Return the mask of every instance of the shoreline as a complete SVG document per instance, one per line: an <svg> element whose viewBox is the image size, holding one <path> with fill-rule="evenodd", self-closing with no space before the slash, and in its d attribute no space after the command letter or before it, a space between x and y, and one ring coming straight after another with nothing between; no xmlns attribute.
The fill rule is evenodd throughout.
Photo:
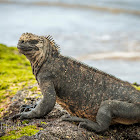
<svg viewBox="0 0 140 140"><path fill-rule="evenodd" d="M127 14L140 15L140 11L136 10L131 10L119 8L103 7L104 6L90 5L74 4L59 2L29 2L27 3L14 1L2 0L0 0L0 5L1 3L6 4L11 4L26 5L41 6L51 6L55 7L70 8L75 8L89 10L97 11L108 12L114 14L122 14L120 13Z"/></svg>

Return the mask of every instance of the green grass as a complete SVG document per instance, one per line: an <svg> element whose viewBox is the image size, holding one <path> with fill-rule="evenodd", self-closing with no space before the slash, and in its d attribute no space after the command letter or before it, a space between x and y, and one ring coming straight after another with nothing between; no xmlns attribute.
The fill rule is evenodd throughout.
<svg viewBox="0 0 140 140"><path fill-rule="evenodd" d="M12 140L17 139L23 136L31 136L35 134L40 130L38 129L37 128L37 127L33 125L27 125L29 126L21 127L16 127L16 130L12 130L8 132L5 136L1 137L1 140Z"/></svg>
<svg viewBox="0 0 140 140"><path fill-rule="evenodd" d="M29 62L24 55L19 54L19 53L16 47L7 47L6 45L0 44L0 104L6 101L8 97L12 97L17 91L22 89L23 88L28 85L30 85L36 82L34 75L32 73L31 67ZM1 106L0 108L1 110Z"/></svg>
<svg viewBox="0 0 140 140"><path fill-rule="evenodd" d="M138 90L140 90L140 86L138 86L132 85Z"/></svg>

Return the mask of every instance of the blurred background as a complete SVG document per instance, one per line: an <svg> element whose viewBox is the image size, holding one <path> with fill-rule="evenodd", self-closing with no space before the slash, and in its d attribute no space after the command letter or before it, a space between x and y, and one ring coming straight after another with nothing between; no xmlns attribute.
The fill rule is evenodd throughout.
<svg viewBox="0 0 140 140"><path fill-rule="evenodd" d="M0 0L0 42L9 46L16 46L19 38L23 32L30 32L39 35L52 35L56 43L60 45L61 53L68 56L73 57L91 66L95 67L104 71L110 73L123 80L133 83L135 82L140 83L140 0L74 0Z"/></svg>

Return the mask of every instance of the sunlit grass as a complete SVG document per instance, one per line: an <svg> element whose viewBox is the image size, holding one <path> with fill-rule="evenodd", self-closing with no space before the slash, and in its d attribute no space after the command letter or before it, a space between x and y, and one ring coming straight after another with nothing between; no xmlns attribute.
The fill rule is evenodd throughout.
<svg viewBox="0 0 140 140"><path fill-rule="evenodd" d="M17 91L23 88L28 85L30 85L36 82L34 75L32 73L31 67L29 62L24 55L19 54L19 53L16 47L7 47L6 45L0 44L0 106L4 101L6 104L6 101L8 97L12 97Z"/></svg>
<svg viewBox="0 0 140 140"><path fill-rule="evenodd" d="M30 126L18 127L16 127L16 130L12 130L8 132L5 136L1 137L1 140L12 140L17 139L23 136L31 136L37 133L40 129L39 130L36 126L32 125L28 125Z"/></svg>

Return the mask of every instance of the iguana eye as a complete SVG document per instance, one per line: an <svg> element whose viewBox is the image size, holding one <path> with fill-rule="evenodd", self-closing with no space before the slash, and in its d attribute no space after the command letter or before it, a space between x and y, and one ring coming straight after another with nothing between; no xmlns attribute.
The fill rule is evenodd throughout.
<svg viewBox="0 0 140 140"><path fill-rule="evenodd" d="M43 43L43 40L40 40L40 43Z"/></svg>
<svg viewBox="0 0 140 140"><path fill-rule="evenodd" d="M22 43L24 43L24 40L19 41Z"/></svg>
<svg viewBox="0 0 140 140"><path fill-rule="evenodd" d="M39 42L36 40L30 40L29 43L33 44L37 44Z"/></svg>

